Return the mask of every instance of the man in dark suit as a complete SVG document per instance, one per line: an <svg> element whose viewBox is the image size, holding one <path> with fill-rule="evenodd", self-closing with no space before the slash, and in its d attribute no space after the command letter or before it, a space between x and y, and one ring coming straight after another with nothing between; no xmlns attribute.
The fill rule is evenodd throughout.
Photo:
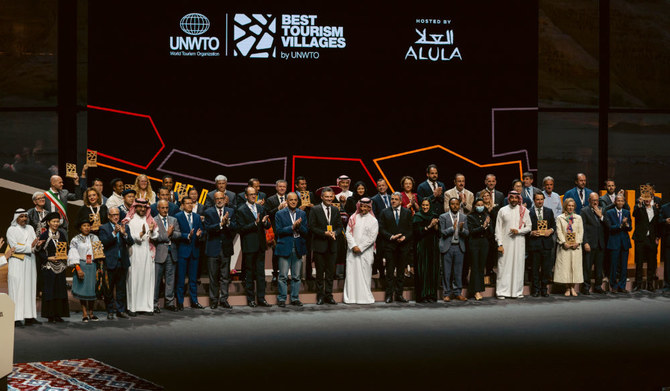
<svg viewBox="0 0 670 391"><path fill-rule="evenodd" d="M61 216L61 226L67 233L68 226L67 207L68 201L80 200L82 197L82 192L79 183L79 176L74 177L75 192L71 193L66 189L63 188L63 180L59 175L55 175L50 178L50 189L45 192L46 201L45 202L44 209L49 212L58 212Z"/></svg>
<svg viewBox="0 0 670 391"><path fill-rule="evenodd" d="M215 206L214 194L218 191L224 192L224 193L228 198L227 206L233 209L237 208L235 204L236 198L235 193L227 189L227 178L223 175L218 175L215 179L215 184L216 188L210 191L207 195L205 201L205 209Z"/></svg>
<svg viewBox="0 0 670 391"><path fill-rule="evenodd" d="M381 211L391 206L390 199L390 194L388 194L388 185L384 179L379 179L377 182L377 187L378 193L371 198L372 202L372 211L377 220L381 214ZM383 239L378 235L376 242L376 250L374 256L374 260L372 273L374 276L378 271L380 280L384 280L385 274L383 259L384 258L383 245Z"/></svg>
<svg viewBox="0 0 670 391"><path fill-rule="evenodd" d="M309 228L312 234L312 243L313 255L316 268L316 278L317 304L320 305L324 303L333 304L337 304L332 296L333 282L334 277L337 251L337 238L341 236L343 228L339 209L332 205L334 197L334 192L330 187L326 187L321 192L322 203L314 207L309 216Z"/></svg>
<svg viewBox="0 0 670 391"><path fill-rule="evenodd" d="M586 175L582 173L578 173L575 177L575 187L569 190L565 193L563 198L563 202L569 198L574 199L576 204L575 211L576 214L579 214L582 208L588 205L588 197L593 191L587 188L586 187Z"/></svg>
<svg viewBox="0 0 670 391"><path fill-rule="evenodd" d="M436 164L430 164L426 169L427 180L419 184L417 190L417 194L422 202L423 199L428 199L431 205L431 212L437 215L444 213L444 195L445 187L444 183L438 181L438 170Z"/></svg>
<svg viewBox="0 0 670 391"><path fill-rule="evenodd" d="M543 191L533 185L534 179L534 175L530 172L524 172L522 176L523 187L523 191L522 195L529 199L534 200L534 195Z"/></svg>
<svg viewBox="0 0 670 391"><path fill-rule="evenodd" d="M193 206L193 201L188 197L184 197L182 204L183 211L178 213L175 217L177 221L181 235L179 239L176 289L177 305L177 310L183 310L183 308L186 275L188 275L189 281L190 307L200 309L205 308L198 302L197 293L197 279L199 252L199 248L198 243L203 236L203 227L201 219L199 215L192 212Z"/></svg>
<svg viewBox="0 0 670 391"><path fill-rule="evenodd" d="M497 184L497 180L495 174L488 174L485 178L485 188L481 191L488 191L493 201L496 205L502 206L505 198L504 194L496 189L495 188ZM477 198L479 194L475 194L475 198Z"/></svg>
<svg viewBox="0 0 670 391"><path fill-rule="evenodd" d="M235 234L231 224L234 214L234 209L226 206L227 198L226 193L218 190L213 193L214 199L214 203L213 207L207 208L204 213L205 217L205 225L207 236L206 252L209 277L210 283L209 288L210 308L215 309L220 305L224 308L230 309L231 307L228 301L229 294L230 272L230 267L231 257L234 253L233 246L233 241Z"/></svg>
<svg viewBox="0 0 670 391"><path fill-rule="evenodd" d="M617 195L615 199L615 208L608 210L606 214L610 233L607 247L611 255L611 261L609 282L612 293L628 293L626 289L628 252L631 247L630 238L628 234L631 230L630 212L622 208L625 203L623 195Z"/></svg>
<svg viewBox="0 0 670 391"><path fill-rule="evenodd" d="M175 188L174 181L173 177L170 175L165 175L162 179L162 187L164 187L169 190L168 191L168 196L167 200L172 203L178 204L179 205L180 204L179 195L174 189Z"/></svg>
<svg viewBox="0 0 670 391"><path fill-rule="evenodd" d="M633 212L633 216L635 220L635 230L632 236L635 243L635 279L633 291L644 289L651 291L655 290L654 284L656 279L657 257L657 249L660 238L660 232L658 231L659 219L659 208L652 205L652 194L647 195L642 195L638 200ZM647 262L647 272L646 285L643 281L643 264Z"/></svg>
<svg viewBox="0 0 670 391"><path fill-rule="evenodd" d="M316 200L315 194L307 189L307 179L303 176L298 176L295 180L295 188L299 198L298 208L306 213L307 219L308 221L311 210L314 206L313 202L317 201ZM312 264L312 239L311 235L306 235L306 252L307 250L305 261L305 280L314 280Z"/></svg>
<svg viewBox="0 0 670 391"><path fill-rule="evenodd" d="M605 182L606 194L600 196L599 201L600 208L607 209L611 204L613 208L614 206L615 198L617 194L616 191L616 185L614 179L607 179Z"/></svg>
<svg viewBox="0 0 670 391"><path fill-rule="evenodd" d="M591 284L591 273L592 267L595 267L595 282L594 293L603 294L607 293L602 288L603 276L604 274L603 269L604 257L607 245L605 234L608 225L605 216L603 209L599 206L600 200L596 192L589 194L589 205L581 210L580 215L582 219L584 228L583 243L583 269L584 281L580 290L582 294L589 295Z"/></svg>
<svg viewBox="0 0 670 391"><path fill-rule="evenodd" d="M296 306L302 306L299 297L300 285L301 281L300 277L302 266L302 256L306 254L305 238L309 231L307 217L304 211L297 208L298 202L298 197L296 193L292 192L286 196L287 207L276 213L275 218L275 233L278 239L275 253L279 258L280 273L278 282L279 292L277 299L279 307L284 307L287 296L287 281L288 273L289 269L291 273L291 297L290 304Z"/></svg>
<svg viewBox="0 0 670 391"><path fill-rule="evenodd" d="M670 203L667 203L660 208L659 219L659 230L661 231L662 243L662 257L664 264L664 283L663 292L670 292Z"/></svg>
<svg viewBox="0 0 670 391"><path fill-rule="evenodd" d="M158 304L160 296L160 286L164 276L165 279L165 294L164 308L173 311L177 310L174 304L175 288L175 273L178 257L177 242L181 236L181 233L176 218L168 215L169 207L169 201L162 199L157 202L159 214L154 218L158 232L158 238L154 241L155 247L155 279L154 302L154 312L157 313L161 312Z"/></svg>
<svg viewBox="0 0 670 391"><path fill-rule="evenodd" d="M173 217L180 212L180 207L175 203L169 201L170 197L170 190L164 187L161 187L158 192L158 198L157 202L161 200L166 200L168 203L168 215ZM151 215L155 218L159 214L158 212L157 203L151 205Z"/></svg>
<svg viewBox="0 0 670 391"><path fill-rule="evenodd" d="M412 250L412 216L408 209L401 207L401 193L397 192L391 196L391 207L384 209L380 214L379 219L379 234L382 238L384 242L384 257L386 260L386 303L391 303L394 299L399 302L405 303L408 301L403 297L404 275L404 270L410 257L410 253Z"/></svg>
<svg viewBox="0 0 670 391"><path fill-rule="evenodd" d="M115 315L121 318L128 318L126 311L126 277L130 262L128 249L134 242L129 227L123 225L119 225L119 212L118 208L114 207L108 210L108 223L101 225L99 232L99 238L103 245L105 257L104 262L108 278L109 290L104 296L105 303L108 314L108 319L114 319Z"/></svg>
<svg viewBox="0 0 670 391"><path fill-rule="evenodd" d="M286 201L287 181L282 179L276 181L276 194L267 198L266 202L264 206L268 212L273 229L276 235L275 216L278 211L286 207ZM272 283L277 283L277 279L279 274L278 258L273 250L272 265L273 269L272 274Z"/></svg>
<svg viewBox="0 0 670 391"><path fill-rule="evenodd" d="M448 303L452 298L456 300L463 301L467 300L462 294L463 279L462 274L467 238L469 231L465 214L461 211L462 203L462 199L453 196L448 199L449 210L439 216L440 231L439 248L442 259L443 271L443 300Z"/></svg>
<svg viewBox="0 0 670 391"><path fill-rule="evenodd" d="M243 257L243 265L245 272L245 285L248 307L262 306L267 307L272 306L265 300L265 254L267 247L265 231L271 227L269 216L262 204L257 203L257 189L250 186L245 190L246 198L245 203L239 203L233 217L233 228L240 234ZM256 289L254 294L254 278L256 282Z"/></svg>
<svg viewBox="0 0 670 391"><path fill-rule="evenodd" d="M248 182L248 187L253 187L255 190L256 195L257 193L256 199L256 203L264 206L267 197L265 193L260 190L260 180L256 178L251 178ZM240 207L239 206L247 203L246 190L241 192L236 195L235 203L236 207Z"/></svg>
<svg viewBox="0 0 670 391"><path fill-rule="evenodd" d="M532 225L532 229L527 240L527 245L528 257L532 264L532 280L531 295L534 297L541 295L545 297L549 296L547 287L550 279L553 265L551 253L554 251L554 243L552 236L556 228L555 218L553 212L550 208L544 207L544 194L540 192L534 194L534 207L530 210L529 215ZM546 227L542 232L538 228L538 221L546 221Z"/></svg>

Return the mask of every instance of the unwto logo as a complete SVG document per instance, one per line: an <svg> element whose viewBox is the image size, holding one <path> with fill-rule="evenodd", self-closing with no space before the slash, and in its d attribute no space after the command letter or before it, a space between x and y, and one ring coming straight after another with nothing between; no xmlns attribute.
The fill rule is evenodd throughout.
<svg viewBox="0 0 670 391"><path fill-rule="evenodd" d="M205 15L198 13L190 13L183 16L179 22L179 26L183 32L191 36L170 36L170 56L199 56L203 57L220 55L217 51L220 46L220 41L216 36L206 37L201 35L208 31L211 25L210 21Z"/></svg>
<svg viewBox="0 0 670 391"><path fill-rule="evenodd" d="M233 43L234 43L234 56L238 56L256 58L265 58L276 57L276 47L275 38L277 30L277 18L270 14L235 14L233 21L234 21Z"/></svg>

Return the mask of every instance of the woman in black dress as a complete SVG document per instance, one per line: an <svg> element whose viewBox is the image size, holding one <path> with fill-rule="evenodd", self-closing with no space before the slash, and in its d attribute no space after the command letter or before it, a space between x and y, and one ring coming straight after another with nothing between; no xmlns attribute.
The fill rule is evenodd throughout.
<svg viewBox="0 0 670 391"><path fill-rule="evenodd" d="M350 216L357 211L356 205L358 201L363 198L367 196L367 189L363 181L359 181L354 184L353 188L353 192L352 196L348 197L344 206L345 212Z"/></svg>
<svg viewBox="0 0 670 391"><path fill-rule="evenodd" d="M420 210L413 216L413 222L414 240L416 244L416 252L415 256L416 264L415 284L416 294L416 301L421 303L436 302L439 277L440 258L439 243L439 221L437 216L431 212L431 206L429 200L425 199L421 202Z"/></svg>
<svg viewBox="0 0 670 391"><path fill-rule="evenodd" d="M56 259L56 243L67 243L67 235L64 229L60 228L60 214L56 212L51 212L45 216L42 222L47 223L47 230L41 234L38 240L38 257L40 261L43 285L42 290L42 295L41 316L48 319L49 323L63 322L63 317L69 317L69 309L66 279L67 258L63 259Z"/></svg>
<svg viewBox="0 0 670 391"><path fill-rule="evenodd" d="M481 198L477 198L474 203L472 212L467 217L467 221L469 232L467 253L470 258L471 271L470 276L469 291L474 293L474 297L477 301L482 299L482 294L485 290L484 276L489 250L489 241L492 235L491 226L491 218Z"/></svg>

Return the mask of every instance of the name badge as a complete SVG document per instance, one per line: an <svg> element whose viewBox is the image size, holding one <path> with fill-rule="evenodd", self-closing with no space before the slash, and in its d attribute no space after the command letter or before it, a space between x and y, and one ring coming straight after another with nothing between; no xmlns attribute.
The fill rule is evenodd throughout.
<svg viewBox="0 0 670 391"><path fill-rule="evenodd" d="M86 264L92 264L92 256L91 254L87 254L86 259Z"/></svg>

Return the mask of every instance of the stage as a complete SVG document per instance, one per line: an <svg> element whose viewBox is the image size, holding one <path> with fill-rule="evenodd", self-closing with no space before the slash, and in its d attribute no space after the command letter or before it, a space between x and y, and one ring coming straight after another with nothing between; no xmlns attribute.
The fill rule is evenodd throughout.
<svg viewBox="0 0 670 391"><path fill-rule="evenodd" d="M421 304L391 304L319 306L310 305L297 309L236 307L231 310L192 310L111 321L83 324L76 313L62 325L31 326L16 330L15 363L90 357L170 389L223 388L245 386L254 389L366 389L392 387L455 389L609 389L658 390L670 384L667 331L670 326L670 295L637 292L625 295L533 298L499 300L488 298L480 302Z"/></svg>

